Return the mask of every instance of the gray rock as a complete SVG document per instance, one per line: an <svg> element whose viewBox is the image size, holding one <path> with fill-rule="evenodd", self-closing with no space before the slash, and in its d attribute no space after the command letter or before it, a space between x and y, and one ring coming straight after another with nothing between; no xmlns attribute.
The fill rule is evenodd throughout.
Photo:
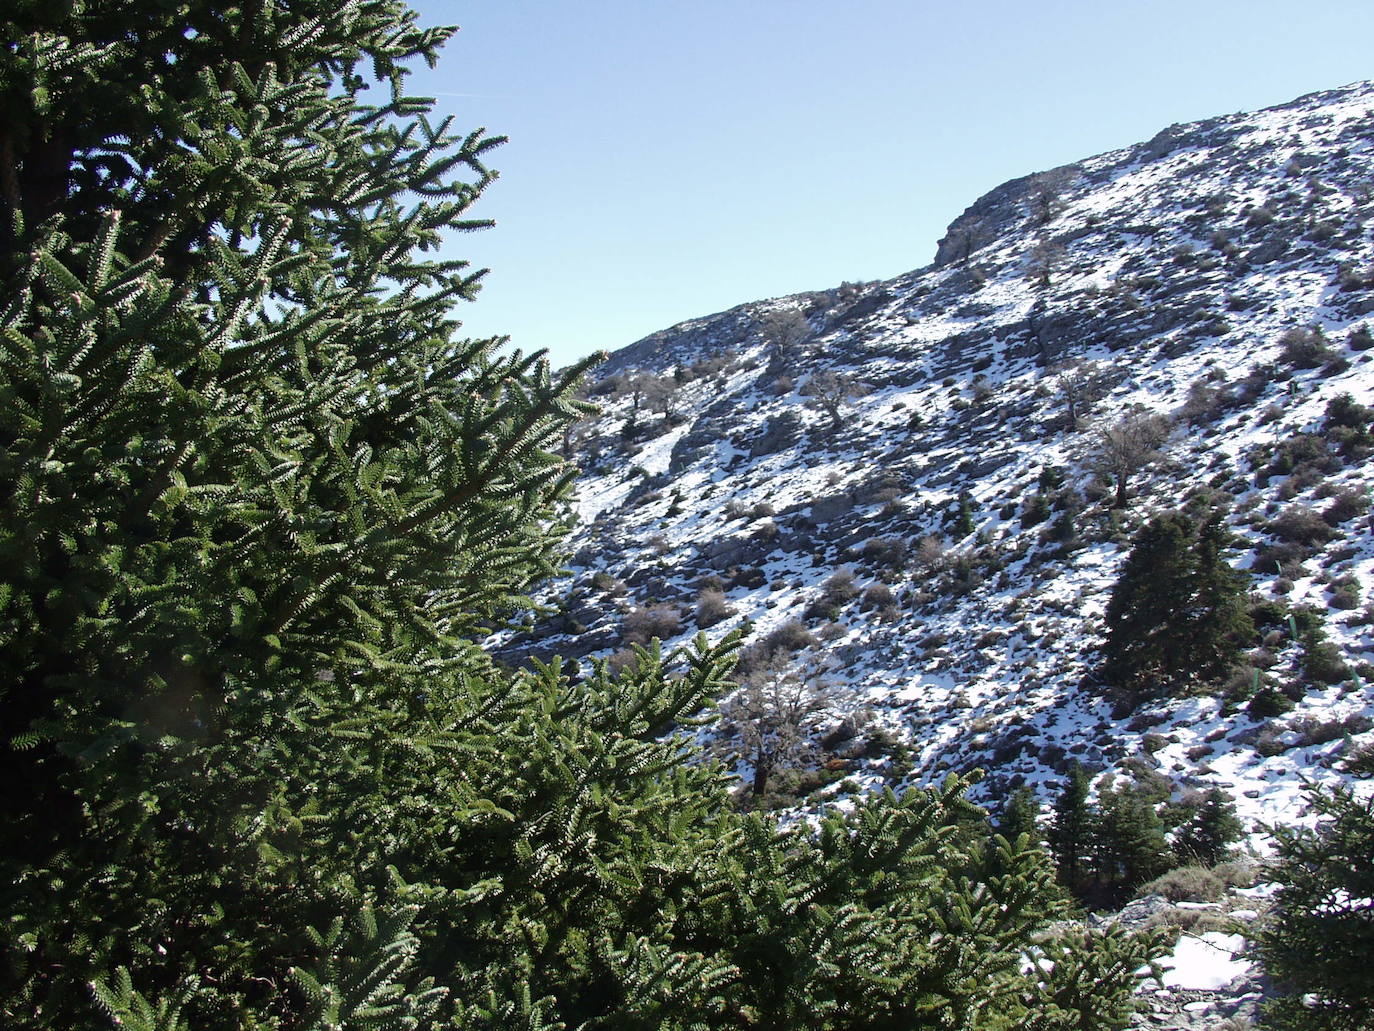
<svg viewBox="0 0 1374 1031"><path fill-rule="evenodd" d="M810 517L812 521L818 524L830 522L852 511L855 506L855 501L852 495L843 493L812 501Z"/></svg>
<svg viewBox="0 0 1374 1031"><path fill-rule="evenodd" d="M781 452L796 445L802 437L803 427L799 413L793 409L789 409L769 419L763 431L754 441L749 452L752 459Z"/></svg>

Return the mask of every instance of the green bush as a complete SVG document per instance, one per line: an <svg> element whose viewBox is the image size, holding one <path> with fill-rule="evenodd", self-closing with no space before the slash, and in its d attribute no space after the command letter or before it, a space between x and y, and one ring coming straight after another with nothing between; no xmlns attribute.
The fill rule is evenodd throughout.
<svg viewBox="0 0 1374 1031"><path fill-rule="evenodd" d="M1287 695L1274 686L1264 686L1254 693L1246 707L1246 711L1255 719L1266 719L1281 715L1292 710L1295 704Z"/></svg>
<svg viewBox="0 0 1374 1031"><path fill-rule="evenodd" d="M1302 636L1301 640L1302 650L1301 660L1303 673L1307 680L1315 684L1324 685L1337 684L1347 679L1350 675L1350 670L1339 647L1325 638L1324 634L1318 635L1309 633Z"/></svg>
<svg viewBox="0 0 1374 1031"><path fill-rule="evenodd" d="M1049 518L1051 512L1050 499L1045 493L1038 491L1028 497L1023 504L1021 509L1020 524L1023 529L1037 525Z"/></svg>

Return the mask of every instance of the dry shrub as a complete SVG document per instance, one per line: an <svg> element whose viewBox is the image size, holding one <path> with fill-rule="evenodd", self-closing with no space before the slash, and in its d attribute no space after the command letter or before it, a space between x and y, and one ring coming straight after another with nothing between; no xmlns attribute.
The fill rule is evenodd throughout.
<svg viewBox="0 0 1374 1031"><path fill-rule="evenodd" d="M696 609L696 624L699 629L704 629L715 625L735 614L737 610L730 604L721 590L708 588L701 591L698 597Z"/></svg>
<svg viewBox="0 0 1374 1031"><path fill-rule="evenodd" d="M1206 867L1198 865L1189 865L1169 871L1140 888L1140 895L1159 894L1173 902L1214 902L1222 896L1226 886L1222 879Z"/></svg>
<svg viewBox="0 0 1374 1031"><path fill-rule="evenodd" d="M676 606L668 603L660 603L644 607L635 607L625 617L622 629L624 639L627 643L645 645L653 638L667 639L681 633L683 627L682 614Z"/></svg>

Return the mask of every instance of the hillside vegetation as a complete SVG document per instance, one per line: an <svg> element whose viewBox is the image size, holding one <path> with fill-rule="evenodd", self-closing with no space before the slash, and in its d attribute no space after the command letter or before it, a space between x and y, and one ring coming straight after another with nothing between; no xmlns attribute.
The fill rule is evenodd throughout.
<svg viewBox="0 0 1374 1031"><path fill-rule="evenodd" d="M758 691L785 681L806 697L790 721L804 723L787 778L770 771L774 805L844 796L851 787L931 782L949 771L988 770L975 796L999 806L1022 784L1048 804L1073 768L1164 783L1175 802L1220 789L1235 800L1247 830L1303 818L1300 780L1341 781L1341 762L1373 744L1374 611L1366 594L1374 564L1369 511L1374 290L1370 173L1374 160L1374 88L1362 83L1271 109L1169 128L1148 142L1007 183L980 199L952 224L931 265L894 279L757 302L667 329L612 355L588 390L602 411L567 434L566 451L580 466L568 573L542 599L555 610L498 639L504 655L624 656L628 642L751 628L744 664ZM745 718L716 737L716 747L756 786L758 765Z"/></svg>

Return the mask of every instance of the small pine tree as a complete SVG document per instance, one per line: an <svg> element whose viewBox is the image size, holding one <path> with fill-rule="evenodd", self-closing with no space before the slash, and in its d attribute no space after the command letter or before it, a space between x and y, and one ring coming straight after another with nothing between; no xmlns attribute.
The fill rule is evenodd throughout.
<svg viewBox="0 0 1374 1031"><path fill-rule="evenodd" d="M1043 833L1039 827L1040 804L1035 792L1029 786L1023 785L1015 790L1008 799L997 826L997 832L1009 840L1015 840L1025 833L1032 844L1043 845Z"/></svg>
<svg viewBox="0 0 1374 1031"><path fill-rule="evenodd" d="M1201 804L1178 830L1175 839L1175 850L1182 855L1194 857L1197 862L1211 866L1223 861L1230 853L1234 844L1244 836L1244 828L1237 816L1233 800L1220 788L1212 788L1206 795Z"/></svg>
<svg viewBox="0 0 1374 1031"><path fill-rule="evenodd" d="M951 525L952 535L957 539L964 539L973 533L975 529L973 504L971 496L966 488L960 492L957 502L957 507Z"/></svg>
<svg viewBox="0 0 1374 1031"><path fill-rule="evenodd" d="M1135 785L1127 783L1099 793L1092 847L1096 894L1104 900L1117 903L1125 900L1136 887L1162 874L1174 865L1171 850L1164 833L1164 826L1152 798Z"/></svg>
<svg viewBox="0 0 1374 1031"><path fill-rule="evenodd" d="M1092 847L1095 831L1095 814L1089 798L1092 781L1091 774L1075 763L1053 806L1053 823L1048 835L1050 851L1054 859L1060 883L1072 892L1080 892L1087 886L1092 870Z"/></svg>

